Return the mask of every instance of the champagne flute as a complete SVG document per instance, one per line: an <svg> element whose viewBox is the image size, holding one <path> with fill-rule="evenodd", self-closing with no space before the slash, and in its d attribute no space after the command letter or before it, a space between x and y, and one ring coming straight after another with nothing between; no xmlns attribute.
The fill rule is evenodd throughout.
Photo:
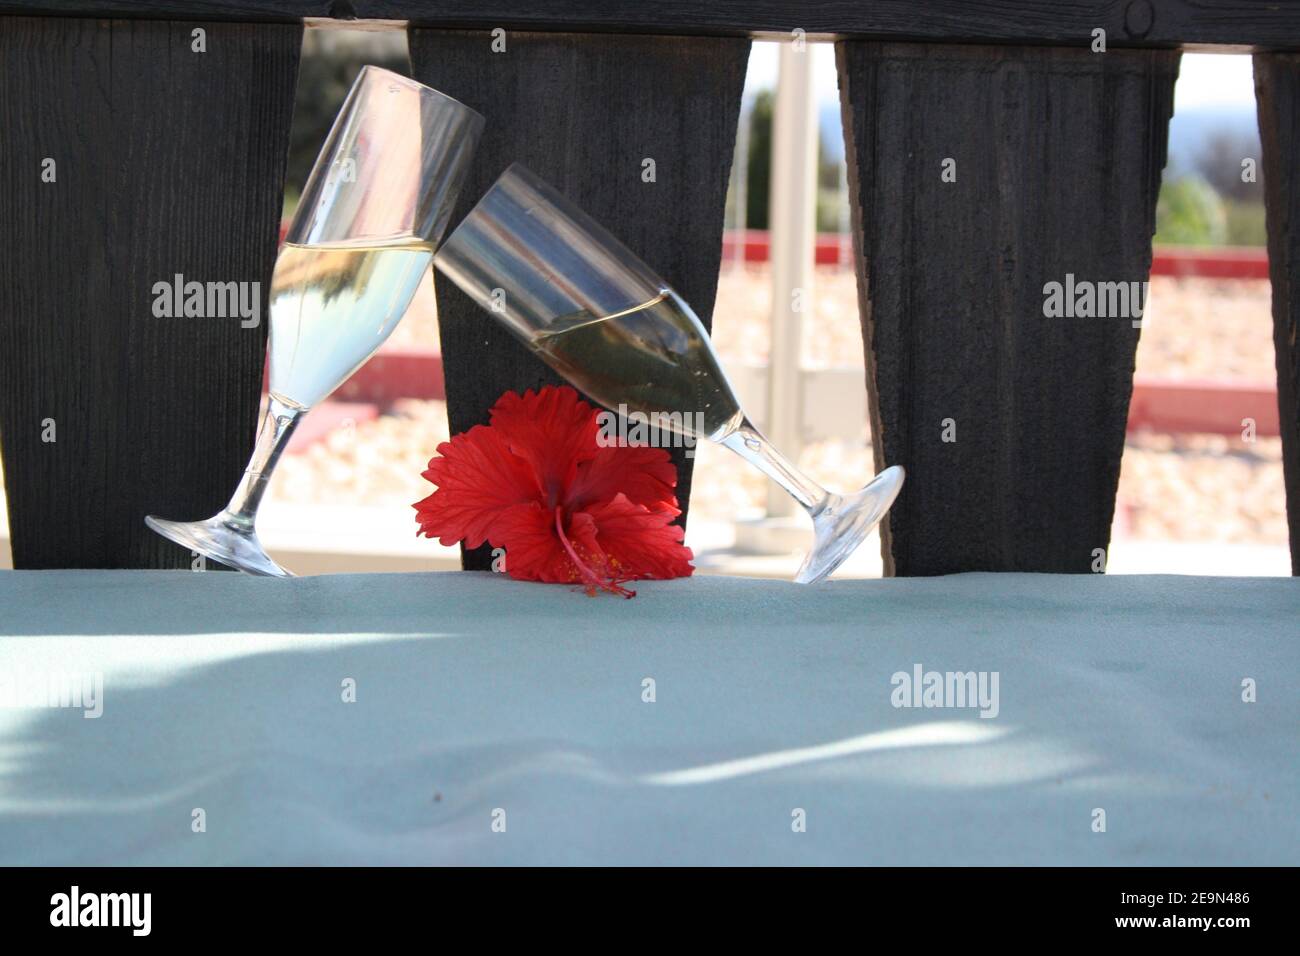
<svg viewBox="0 0 1300 956"><path fill-rule="evenodd" d="M275 267L270 292L269 398L250 462L229 504L217 515L200 521L173 521L149 515L145 523L162 536L221 563L256 575L292 576L267 555L255 532L256 513L272 471L300 417L350 377L383 343L403 317L443 235L485 122L478 113L440 92L388 70L367 66L360 71L313 167Z"/></svg>
<svg viewBox="0 0 1300 956"><path fill-rule="evenodd" d="M901 466L888 467L859 492L841 496L823 489L774 449L744 414L701 323L686 302L612 235L528 169L515 163L497 180L435 256L435 267L499 320L542 360L595 401L614 411L631 410L683 435L712 440L736 452L784 488L812 517L815 540L795 579L801 583L819 582L839 566L879 522L899 493L905 476Z"/></svg>

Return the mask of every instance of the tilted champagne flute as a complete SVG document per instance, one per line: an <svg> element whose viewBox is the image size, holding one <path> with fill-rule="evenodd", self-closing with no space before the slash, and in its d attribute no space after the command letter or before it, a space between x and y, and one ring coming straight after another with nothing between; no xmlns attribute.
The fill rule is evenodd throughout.
<svg viewBox="0 0 1300 956"><path fill-rule="evenodd" d="M483 117L454 99L398 74L368 65L360 72L314 165L275 267L270 293L270 392L252 458L229 504L217 515L201 521L175 521L149 516L147 526L170 540L228 566L258 575L291 576L265 553L255 531L257 510L274 466L301 416L347 380L383 343L403 317L442 237L484 125Z"/></svg>
<svg viewBox="0 0 1300 956"><path fill-rule="evenodd" d="M542 360L597 402L617 412L620 405L680 432L722 444L752 463L792 495L812 517L815 540L795 579L802 583L819 582L839 566L879 522L899 493L905 476L902 467L888 467L858 493L841 495L826 491L776 451L745 416L699 320L684 300L612 235L528 169L515 163L495 183L437 253L434 266L503 323Z"/></svg>

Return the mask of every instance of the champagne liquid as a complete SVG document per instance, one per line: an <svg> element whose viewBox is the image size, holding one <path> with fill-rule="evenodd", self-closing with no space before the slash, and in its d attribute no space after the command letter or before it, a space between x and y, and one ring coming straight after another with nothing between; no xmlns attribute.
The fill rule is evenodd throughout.
<svg viewBox="0 0 1300 956"><path fill-rule="evenodd" d="M373 354L401 320L432 259L432 250L422 241L411 238L384 245L284 245L277 260L270 293L270 391L277 399L301 408L312 407L339 386Z"/></svg>
<svg viewBox="0 0 1300 956"><path fill-rule="evenodd" d="M593 399L614 411L624 404L629 412L677 414L667 422L679 422L684 426L672 429L707 439L731 432L743 417L732 389L713 352L707 336L695 315L673 292L666 291L652 301L612 316L596 317L584 311L557 319L533 340L532 347L545 362Z"/></svg>

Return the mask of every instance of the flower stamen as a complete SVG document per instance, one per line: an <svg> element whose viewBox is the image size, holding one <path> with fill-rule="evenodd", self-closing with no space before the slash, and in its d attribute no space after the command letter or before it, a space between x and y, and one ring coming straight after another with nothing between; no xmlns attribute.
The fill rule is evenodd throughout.
<svg viewBox="0 0 1300 956"><path fill-rule="evenodd" d="M563 508L558 506L555 510L555 525L561 544L576 567L590 595L599 589L619 594L629 599L636 596L636 592L622 587L613 575L604 580L596 571L583 561L565 534L563 527Z"/></svg>

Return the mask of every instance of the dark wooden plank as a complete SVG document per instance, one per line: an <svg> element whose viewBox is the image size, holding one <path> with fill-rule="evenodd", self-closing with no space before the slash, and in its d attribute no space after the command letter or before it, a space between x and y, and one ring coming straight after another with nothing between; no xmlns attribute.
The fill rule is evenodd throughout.
<svg viewBox="0 0 1300 956"><path fill-rule="evenodd" d="M266 332L265 311L281 209L281 190L301 38L301 25L204 24L206 53L193 52L193 23L0 18L0 323L0 425L15 567L187 567L191 557L144 527L146 512L188 520L217 512L233 489L250 452L261 384ZM260 325L246 329L239 318L155 318L153 286L177 275L200 282L261 282ZM42 182L42 162L55 160L56 182ZM44 420L54 419L56 442L42 441Z"/></svg>
<svg viewBox="0 0 1300 956"><path fill-rule="evenodd" d="M473 0L0 0L0 12L266 21L307 18L346 25L356 20L407 21L425 27L710 35L727 36L787 35L799 28L810 36L1087 46L1095 28L1105 29L1109 46L1175 47L1192 44L1215 44L1264 49L1294 49L1300 34L1300 3L1231 0L988 0L977 4L961 0L688 0Z"/></svg>
<svg viewBox="0 0 1300 956"><path fill-rule="evenodd" d="M1293 574L1300 575L1300 349L1297 332L1300 327L1300 54L1257 54L1254 59L1258 119L1263 151L1263 167L1278 390L1280 432L1282 437L1285 487Z"/></svg>
<svg viewBox="0 0 1300 956"><path fill-rule="evenodd" d="M877 465L904 464L909 480L882 527L887 571L903 576L980 570L1082 572L1093 570L1095 549L1108 547L1138 335L1131 318L1046 318L1044 289L1048 282L1143 282L1149 275L1154 217L1178 60L1175 51L1115 51L1102 55L1059 49L904 45L849 42L837 47ZM956 182L943 182L944 159L955 159Z"/></svg>
<svg viewBox="0 0 1300 956"><path fill-rule="evenodd" d="M505 53L493 53L487 33L442 31L411 30L410 45L414 76L481 111L489 120L453 225L512 161L520 161L558 188L627 244L689 301L706 326L710 325L720 263L724 205L749 47L749 40L512 33ZM451 431L455 433L486 421L490 407L506 389L522 390L561 380L448 281L437 283L437 296ZM685 511L690 489L691 461L674 451L679 477L678 496ZM466 555L466 568L487 568L487 549ZM642 181L644 159L655 160L655 182Z"/></svg>

